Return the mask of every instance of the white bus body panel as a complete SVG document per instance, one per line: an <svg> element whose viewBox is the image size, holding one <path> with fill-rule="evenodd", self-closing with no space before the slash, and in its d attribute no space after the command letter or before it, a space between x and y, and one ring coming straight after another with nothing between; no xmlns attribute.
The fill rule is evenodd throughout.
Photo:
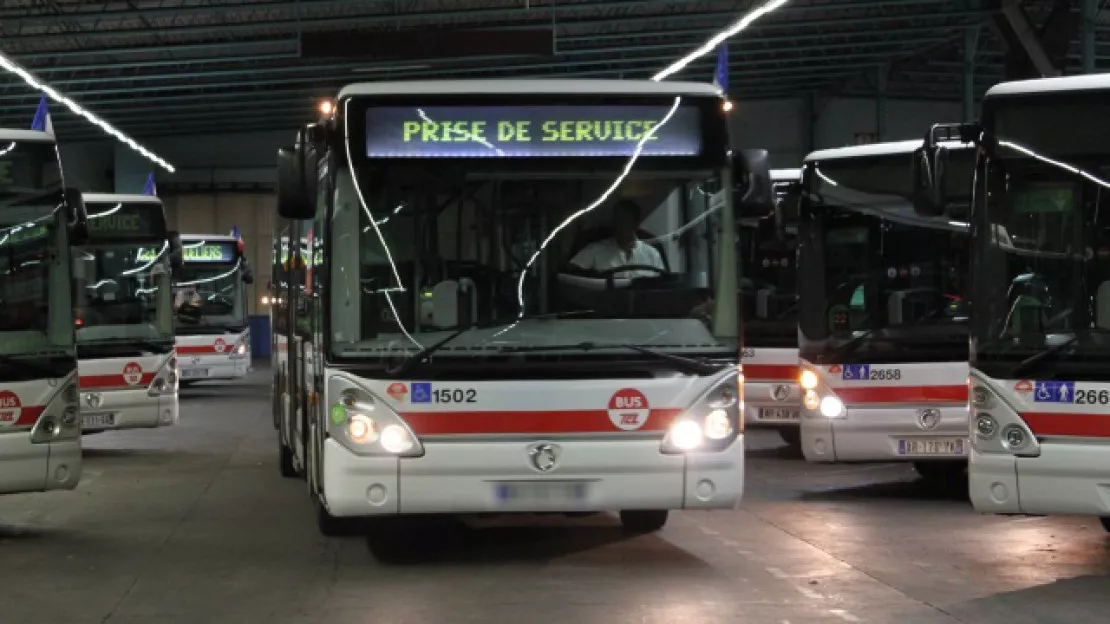
<svg viewBox="0 0 1110 624"><path fill-rule="evenodd" d="M743 493L744 436L740 435L725 451L670 455L659 451L663 433L670 421L711 387L715 378L686 378L621 380L432 382L430 388L474 391L477 403L422 403L429 387L419 383L359 379L359 384L395 409L421 439L425 452L422 457L406 458L359 456L331 438L325 440L323 456L323 492L329 512L336 516L364 516L388 514L608 511L626 509L735 508ZM637 388L647 399L651 410L639 431L623 431L609 419L608 402L619 389ZM583 487L578 496L505 501L500 498L501 486L526 482L564 483ZM527 448L538 442L549 442L561 448L556 468L542 473L531 465ZM337 397L327 397L329 406Z"/></svg>
<svg viewBox="0 0 1110 624"><path fill-rule="evenodd" d="M219 379L237 379L245 377L250 370L251 356L249 341L251 332L247 329L240 333L181 335L176 336L176 347L182 381L214 380ZM246 345L245 354L236 357L235 350L238 344Z"/></svg>
<svg viewBox="0 0 1110 624"><path fill-rule="evenodd" d="M1110 516L1110 405L1099 402L1100 392L1110 396L1110 383L1075 382L1068 393L1070 401L1036 399L1036 394L1044 385L1033 380L992 380L973 371L974 380L988 386L1005 404L984 411L990 412L1012 407L1040 443L1040 455L1036 457L1017 457L1008 453L990 453L972 449L969 468L969 493L974 509L984 513L1066 514ZM1077 404L1075 394L1077 390L1096 400Z"/></svg>
<svg viewBox="0 0 1110 624"><path fill-rule="evenodd" d="M79 382L82 429L86 431L96 431L163 427L177 424L179 416L177 391L167 392L157 396L150 396L148 390L155 377L172 357L172 353L118 358L80 359L79 364Z"/></svg>
<svg viewBox="0 0 1110 624"><path fill-rule="evenodd" d="M802 409L801 435L803 452L808 461L819 462L966 460L968 449L967 363L892 363L861 365L814 365L802 360L802 367L818 373L818 396L834 395L844 403L843 416L836 418L825 417L819 410ZM923 423L926 409L939 410L939 418L932 427ZM924 452L922 445L932 449Z"/></svg>
<svg viewBox="0 0 1110 624"><path fill-rule="evenodd" d="M66 384L68 379L52 379L21 382L0 382L0 494L66 489L73 490L80 480L82 469L80 437L48 443L31 443L32 429L51 401Z"/></svg>
<svg viewBox="0 0 1110 624"><path fill-rule="evenodd" d="M798 348L753 348L744 350L743 366L744 382L744 418L746 427L783 426L797 427L800 421L801 393L798 384Z"/></svg>

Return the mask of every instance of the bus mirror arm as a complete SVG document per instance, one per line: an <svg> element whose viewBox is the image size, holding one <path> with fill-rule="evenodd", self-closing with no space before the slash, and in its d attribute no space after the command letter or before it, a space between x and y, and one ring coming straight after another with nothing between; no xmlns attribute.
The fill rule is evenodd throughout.
<svg viewBox="0 0 1110 624"><path fill-rule="evenodd" d="M773 214L775 207L770 171L769 154L765 149L739 149L733 153L733 184L737 191L737 195L734 199L739 217L761 217Z"/></svg>
<svg viewBox="0 0 1110 624"><path fill-rule="evenodd" d="M68 237L71 245L82 245L87 243L89 236L87 211L82 194L78 189L70 187L63 190L63 198L66 206Z"/></svg>
<svg viewBox="0 0 1110 624"><path fill-rule="evenodd" d="M277 156L277 209L280 216L287 219L300 220L308 219L314 217L314 207L307 187L305 175L305 153L303 145L295 147L287 147L279 148Z"/></svg>

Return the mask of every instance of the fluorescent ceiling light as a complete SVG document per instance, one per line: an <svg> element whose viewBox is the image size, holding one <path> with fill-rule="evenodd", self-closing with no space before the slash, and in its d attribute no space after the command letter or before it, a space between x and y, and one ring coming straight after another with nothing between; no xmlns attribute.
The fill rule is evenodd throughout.
<svg viewBox="0 0 1110 624"><path fill-rule="evenodd" d="M84 118L107 133L171 173L175 173L175 168L170 164L138 143L133 139L120 131L110 124L91 112L85 109L75 101L56 90L52 87L40 81L28 71L0 51L0 66L10 72L15 74L35 90L43 92L54 101L63 105L75 114Z"/></svg>
<svg viewBox="0 0 1110 624"><path fill-rule="evenodd" d="M652 81L661 81L682 70L692 62L708 54L718 47L721 43L742 31L755 21L785 5L790 0L770 0L770 1L752 10L726 29L713 36L704 44L656 74L652 77Z"/></svg>

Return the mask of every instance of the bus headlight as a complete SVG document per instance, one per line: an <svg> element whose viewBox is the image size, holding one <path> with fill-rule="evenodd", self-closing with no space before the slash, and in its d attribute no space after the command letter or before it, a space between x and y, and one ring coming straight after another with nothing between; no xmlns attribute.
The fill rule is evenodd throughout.
<svg viewBox="0 0 1110 624"><path fill-rule="evenodd" d="M996 420L988 413L983 412L979 414L975 421L976 434L981 438L985 440L993 439L998 430L998 425Z"/></svg>
<svg viewBox="0 0 1110 624"><path fill-rule="evenodd" d="M828 395L820 399L819 406L819 410L821 414L827 418L839 418L845 413L845 407L842 401L838 398L832 395Z"/></svg>
<svg viewBox="0 0 1110 624"><path fill-rule="evenodd" d="M1003 432L1003 440L1006 447L1013 451L1020 451L1026 444L1028 440L1028 436L1022 427L1015 425L1008 425Z"/></svg>
<svg viewBox="0 0 1110 624"><path fill-rule="evenodd" d="M1035 457L1040 455L1040 444L1018 412L1003 396L996 394L986 385L973 378L970 396L970 442L977 452L987 454L1006 454L1022 457ZM991 406L990 412L983 411L982 406Z"/></svg>
<svg viewBox="0 0 1110 624"><path fill-rule="evenodd" d="M675 454L693 451L721 451L729 447L741 432L740 415L743 403L740 397L739 372L734 370L724 376L716 379L714 385L669 426L661 446L661 452Z"/></svg>
<svg viewBox="0 0 1110 624"><path fill-rule="evenodd" d="M819 381L818 377L814 371L806 369L799 374L799 384L803 390L815 390Z"/></svg>
<svg viewBox="0 0 1110 624"><path fill-rule="evenodd" d="M402 416L392 409L386 401L382 400L345 375L333 375L328 382L327 394L330 405L328 412L328 435L352 452L361 455L379 455L413 457L423 455L423 447Z"/></svg>

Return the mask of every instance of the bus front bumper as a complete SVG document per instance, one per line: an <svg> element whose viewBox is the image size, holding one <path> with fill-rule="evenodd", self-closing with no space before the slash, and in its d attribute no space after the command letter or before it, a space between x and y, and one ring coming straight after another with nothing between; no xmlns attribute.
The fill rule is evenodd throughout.
<svg viewBox="0 0 1110 624"><path fill-rule="evenodd" d="M966 406L929 408L925 406L863 407L846 406L846 416L839 418L826 418L817 411L803 410L801 429L802 448L807 462L924 461L966 461L968 449L968 412ZM921 424L921 412L924 408L940 410L940 419L934 428L930 429Z"/></svg>
<svg viewBox="0 0 1110 624"><path fill-rule="evenodd" d="M973 450L970 456L969 475L969 493L974 508L981 513L1011 514L1045 514L1110 516L1110 446L1094 444L1048 442L1042 443L1040 457L1022 458L1007 454L983 453Z"/></svg>
<svg viewBox="0 0 1110 624"><path fill-rule="evenodd" d="M659 440L597 440L551 441L560 451L555 469L542 473L532 466L527 450L536 441L424 442L425 456L414 458L367 457L356 455L330 438L324 443L323 472L325 500L330 513L341 517L404 514L609 511L635 509L733 508L742 498L744 478L744 441L742 435L724 452L669 455L661 453Z"/></svg>
<svg viewBox="0 0 1110 624"><path fill-rule="evenodd" d="M163 427L177 424L179 417L178 398L176 392L152 398L145 388L132 390L81 391L81 416L82 428L84 432ZM90 399L91 395L97 397L95 403L96 407L90 407L94 404Z"/></svg>
<svg viewBox="0 0 1110 624"><path fill-rule="evenodd" d="M34 492L76 488L81 478L82 462L80 439L65 440L39 444L31 444L29 431L0 434L0 493Z"/></svg>
<svg viewBox="0 0 1110 624"><path fill-rule="evenodd" d="M179 361L180 379L185 382L204 380L237 379L245 377L250 369L250 359L246 357L232 359L228 356L223 354L210 356L180 356Z"/></svg>
<svg viewBox="0 0 1110 624"><path fill-rule="evenodd" d="M777 428L798 427L800 422L801 392L797 383L789 382L757 381L744 380L744 416L746 428L772 427Z"/></svg>

